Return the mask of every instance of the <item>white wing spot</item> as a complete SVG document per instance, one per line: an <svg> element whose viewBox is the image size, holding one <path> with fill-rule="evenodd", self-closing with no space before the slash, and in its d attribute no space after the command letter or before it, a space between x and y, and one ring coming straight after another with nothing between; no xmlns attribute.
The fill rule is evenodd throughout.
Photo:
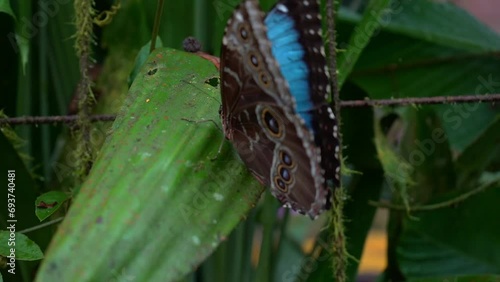
<svg viewBox="0 0 500 282"><path fill-rule="evenodd" d="M310 2L309 4L309 1L305 0L306 1L303 1L304 6L309 6Z"/></svg>
<svg viewBox="0 0 500 282"><path fill-rule="evenodd" d="M323 46L321 46L320 51L323 57L324 55L326 57L325 51Z"/></svg>
<svg viewBox="0 0 500 282"><path fill-rule="evenodd" d="M288 9L285 5L281 4L277 4L276 7L278 10L284 13L288 13Z"/></svg>
<svg viewBox="0 0 500 282"><path fill-rule="evenodd" d="M335 116L331 108L329 107L327 108L329 115L330 119L335 119ZM334 130L336 131L336 126L334 126Z"/></svg>
<svg viewBox="0 0 500 282"><path fill-rule="evenodd" d="M243 17L243 16L240 12L236 12L235 14L235 18L239 21L242 22L244 20Z"/></svg>

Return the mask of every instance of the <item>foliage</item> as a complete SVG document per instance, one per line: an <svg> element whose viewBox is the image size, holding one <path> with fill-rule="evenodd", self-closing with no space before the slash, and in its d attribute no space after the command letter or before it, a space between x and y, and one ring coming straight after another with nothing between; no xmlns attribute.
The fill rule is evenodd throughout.
<svg viewBox="0 0 500 282"><path fill-rule="evenodd" d="M92 113L120 113L114 123L91 123L90 140L96 157L90 174L81 185L75 185L78 167L74 152L82 140L74 137L74 125L20 125L13 127L18 138L8 128L2 127L0 146L2 153L1 171L16 170L16 228L19 253L15 276L1 269L3 281L33 281L35 272L39 281L68 280L124 280L133 277L138 281L193 280L216 281L331 281L334 253L332 230L324 227L327 215L315 221L283 211L269 194L258 201L263 188L248 174L220 132L218 74L213 64L194 55L178 51L184 38L191 35L201 40L204 52L218 54L225 22L239 0L182 0L165 2L159 37L164 47L150 54L143 66L144 56L136 59L140 49L149 43L157 3L136 0L95 2L95 15L108 10L107 26L94 26L93 65L88 74L94 83L92 90L96 98ZM500 273L500 228L495 211L500 189L500 117L497 105L476 103L386 108L345 108L341 111L345 170L360 172L344 176L344 188L349 196L343 202L348 256L347 280L353 281L378 202L389 208L387 266L379 280L441 281L445 279L495 281ZM500 92L500 37L453 4L425 0L409 1L372 0L364 12L341 6L336 19L338 62L342 100L472 95ZM70 1L0 1L0 18L2 30L1 58L4 65L0 79L5 94L0 99L0 110L10 117L77 114L74 97L80 79L78 58L74 47L75 13ZM47 220L65 217L61 226L52 225L24 234L18 233ZM9 226L7 209L0 210L2 230ZM260 1L264 10L270 9L274 1ZM0 231L0 241L5 242L11 234ZM10 251L2 246L2 256L8 256ZM133 83L129 90L128 80L133 71ZM224 141L220 155L216 152Z"/></svg>

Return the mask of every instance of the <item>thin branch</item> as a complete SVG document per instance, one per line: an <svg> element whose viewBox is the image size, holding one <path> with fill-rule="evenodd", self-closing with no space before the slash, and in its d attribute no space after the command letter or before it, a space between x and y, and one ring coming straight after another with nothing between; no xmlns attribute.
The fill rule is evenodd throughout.
<svg viewBox="0 0 500 282"><path fill-rule="evenodd" d="M406 206L389 203L370 201L368 203L373 206L380 208L385 208L393 210L406 211L410 212L421 211L425 211L434 210L451 206L458 203L462 202L476 194L480 193L490 187L492 187L495 185L487 184L488 185L483 185L473 190L467 192L449 200L441 202L435 204L415 206L408 209Z"/></svg>
<svg viewBox="0 0 500 282"><path fill-rule="evenodd" d="M421 104L419 105L440 104L462 103L483 102L491 102L500 101L500 94L485 94L483 95L473 95L451 96L426 97L416 98L405 98L389 99L371 100L367 99L363 100L341 101L341 107L356 107L379 106L397 106L414 105Z"/></svg>
<svg viewBox="0 0 500 282"><path fill-rule="evenodd" d="M394 106L417 105L464 103L489 102L500 102L500 94L487 94L483 95L474 95L452 96L427 97L417 98L409 98L387 99L371 100L367 99L363 100L359 100L341 101L339 105L343 108L363 107L384 106ZM0 126L8 124L12 125L35 124L41 124L60 123L73 124L78 119L78 115L67 115L65 116L31 116L8 118L0 118ZM117 116L113 114L103 114L99 115L93 115L89 116L91 122L101 122L114 121Z"/></svg>
<svg viewBox="0 0 500 282"><path fill-rule="evenodd" d="M35 124L46 124L57 123L74 124L78 120L79 116L77 115L69 115L65 116L31 116L8 118L0 118L0 126L8 124L12 125ZM111 114L107 115L93 115L89 116L91 122L106 121L114 121L117 115Z"/></svg>
<svg viewBox="0 0 500 282"><path fill-rule="evenodd" d="M52 225L57 223L63 220L64 218L65 217L62 217L55 219L41 224L36 226L19 231L19 233L23 233L23 234L38 230L44 228L44 227Z"/></svg>
<svg viewBox="0 0 500 282"><path fill-rule="evenodd" d="M95 100L91 87L92 83L89 73L89 70L92 64L92 47L95 41L93 31L95 14L94 5L94 1L80 0L75 0L73 5L75 10L75 24L77 28L75 36L75 46L76 54L79 59L80 80L77 87L76 95L78 98L78 112L79 116L75 123L79 126L74 130L76 140L78 140L74 153L77 161L76 165L77 175L76 180L82 180L88 174L92 165L94 152L91 144L90 135L91 128L90 119L92 105Z"/></svg>
<svg viewBox="0 0 500 282"><path fill-rule="evenodd" d="M335 187L333 198L333 208L331 214L331 227L334 238L329 247L335 254L332 261L335 280L341 282L346 281L347 258L347 250L344 229L344 220L343 209L345 196L341 181L341 177L339 177L339 187ZM335 23L335 12L334 0L326 0L327 23L328 33L329 73L330 73L333 96L334 111L336 116L337 127L341 128L341 105L339 85L337 70L336 36ZM342 135L339 129L337 141L340 149L338 153L338 161L342 163Z"/></svg>
<svg viewBox="0 0 500 282"><path fill-rule="evenodd" d="M164 0L158 0L157 5L154 23L151 40L150 50L150 54L156 47L156 39L158 35L161 21L164 4Z"/></svg>

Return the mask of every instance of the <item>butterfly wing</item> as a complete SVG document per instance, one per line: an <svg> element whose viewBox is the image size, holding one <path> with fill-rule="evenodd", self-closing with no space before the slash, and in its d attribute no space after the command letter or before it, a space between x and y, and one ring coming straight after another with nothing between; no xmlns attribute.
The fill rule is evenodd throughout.
<svg viewBox="0 0 500 282"><path fill-rule="evenodd" d="M268 37L272 44L273 54L278 62L282 73L289 85L290 91L296 102L296 111L305 121L307 126L313 133L316 145L321 148L321 160L326 180L331 187L339 187L340 169L338 134L338 128L335 116L327 101L330 94L329 78L322 38L321 18L318 0L280 0L266 17L265 22L268 29Z"/></svg>
<svg viewBox="0 0 500 282"><path fill-rule="evenodd" d="M322 169L320 165L320 150L315 146L313 137L294 113L290 113L282 108L270 103L259 103L258 105L247 107L241 112L235 113L236 121L232 126L233 132L233 143L243 161L254 175L263 184L270 187L272 194L286 206L303 214L307 214L314 218L328 207L329 190L325 185Z"/></svg>
<svg viewBox="0 0 500 282"><path fill-rule="evenodd" d="M328 106L322 93L311 98L313 90L324 87L323 92L328 91L328 76L320 87L308 79L318 70L311 70L304 61L309 52L315 52L317 49L305 49L300 42L294 45L301 36L294 27L292 16L299 7L286 6L288 1L279 2L265 20L271 30L266 29L264 15L260 10L256 1L246 0L236 9L226 28L221 57L222 99L221 116L226 137L232 141L242 159L253 174L264 184L271 187L271 192L285 205L297 211L308 214L313 218L329 207L330 192L325 175L332 176L323 170L322 149L323 141L320 137L325 126L317 120L320 110L329 115ZM285 23L284 27L276 25L279 22ZM272 45L268 37L274 40ZM323 58L323 76L325 67ZM275 22L277 29L272 29Z"/></svg>

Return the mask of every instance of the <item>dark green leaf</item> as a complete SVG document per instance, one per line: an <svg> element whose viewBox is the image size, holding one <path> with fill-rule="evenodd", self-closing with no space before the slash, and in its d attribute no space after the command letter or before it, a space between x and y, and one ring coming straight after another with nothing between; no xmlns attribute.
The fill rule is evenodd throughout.
<svg viewBox="0 0 500 282"><path fill-rule="evenodd" d="M382 17L391 1L389 0L371 0L360 22L351 36L345 53L340 53L338 57L338 84L340 88L352 70L363 50L368 44L375 31L377 31L380 26L381 22L375 19ZM341 46L341 48L345 48L345 46Z"/></svg>
<svg viewBox="0 0 500 282"><path fill-rule="evenodd" d="M37 198L35 202L36 210L36 214L40 221L44 220L58 210L62 205L68 198L67 194L59 191L52 191L47 193L43 194Z"/></svg>
<svg viewBox="0 0 500 282"><path fill-rule="evenodd" d="M16 19L16 17L13 11L12 10L9 0L0 0L0 12L6 13L12 17L14 19Z"/></svg>
<svg viewBox="0 0 500 282"><path fill-rule="evenodd" d="M170 50L159 50L152 54L130 89L126 102L90 174L54 239L47 258L42 266L39 276L39 280L71 280L75 279L106 280L118 277L132 276L139 280L153 280L169 281L181 279L210 254L254 205L263 190L251 177L228 144L222 148L222 153L217 155L218 146L224 139L218 125L219 89L207 83L209 79L217 75L212 64L192 54ZM82 277L81 268L86 269ZM98 257L94 250L99 250Z"/></svg>
<svg viewBox="0 0 500 282"><path fill-rule="evenodd" d="M496 186L482 193L472 197L457 206L453 206L416 214L417 220L406 219L403 226L403 230L397 250L400 267L407 278L419 278L441 276L493 273L500 274L500 252L496 251L500 249L500 225L496 224L498 214L492 211L497 210L500 193L500 186Z"/></svg>
<svg viewBox="0 0 500 282"><path fill-rule="evenodd" d="M493 158L497 155L496 152L500 151L500 144L498 140L500 129L500 116L495 121L487 127L483 134L470 145L460 156L457 160L456 164L458 179L458 186L464 190L469 190L477 185L482 174L482 173L493 160Z"/></svg>
<svg viewBox="0 0 500 282"><path fill-rule="evenodd" d="M129 86L131 85L146 61L150 53L151 42L150 40L147 44L142 47L136 57L134 67L131 72L128 81ZM160 37L157 37L156 42L156 47L154 48L159 48L163 47L163 44Z"/></svg>
<svg viewBox="0 0 500 282"><path fill-rule="evenodd" d="M413 173L410 178L414 184L410 186L409 195L412 199L414 203L419 204L425 203L437 195L456 190L456 175L452 160L451 153L445 132L441 125L440 120L433 110L426 107L417 110L413 108L407 108L405 118L404 134L401 140L400 147L401 155L409 164L413 168Z"/></svg>
<svg viewBox="0 0 500 282"><path fill-rule="evenodd" d="M44 257L42 252L39 246L25 235L21 233L14 232L10 232L8 228L8 231L0 231L0 255L4 256L8 258L10 263L10 257L15 257L15 260L21 260L28 261L39 260Z"/></svg>
<svg viewBox="0 0 500 282"><path fill-rule="evenodd" d="M416 1L399 0L393 2L393 8L389 15L383 19L391 22L387 25L387 30L431 42L454 48L473 51L490 51L497 50L500 45L500 39L499 35L480 22L470 14L451 2L441 2L428 0Z"/></svg>

